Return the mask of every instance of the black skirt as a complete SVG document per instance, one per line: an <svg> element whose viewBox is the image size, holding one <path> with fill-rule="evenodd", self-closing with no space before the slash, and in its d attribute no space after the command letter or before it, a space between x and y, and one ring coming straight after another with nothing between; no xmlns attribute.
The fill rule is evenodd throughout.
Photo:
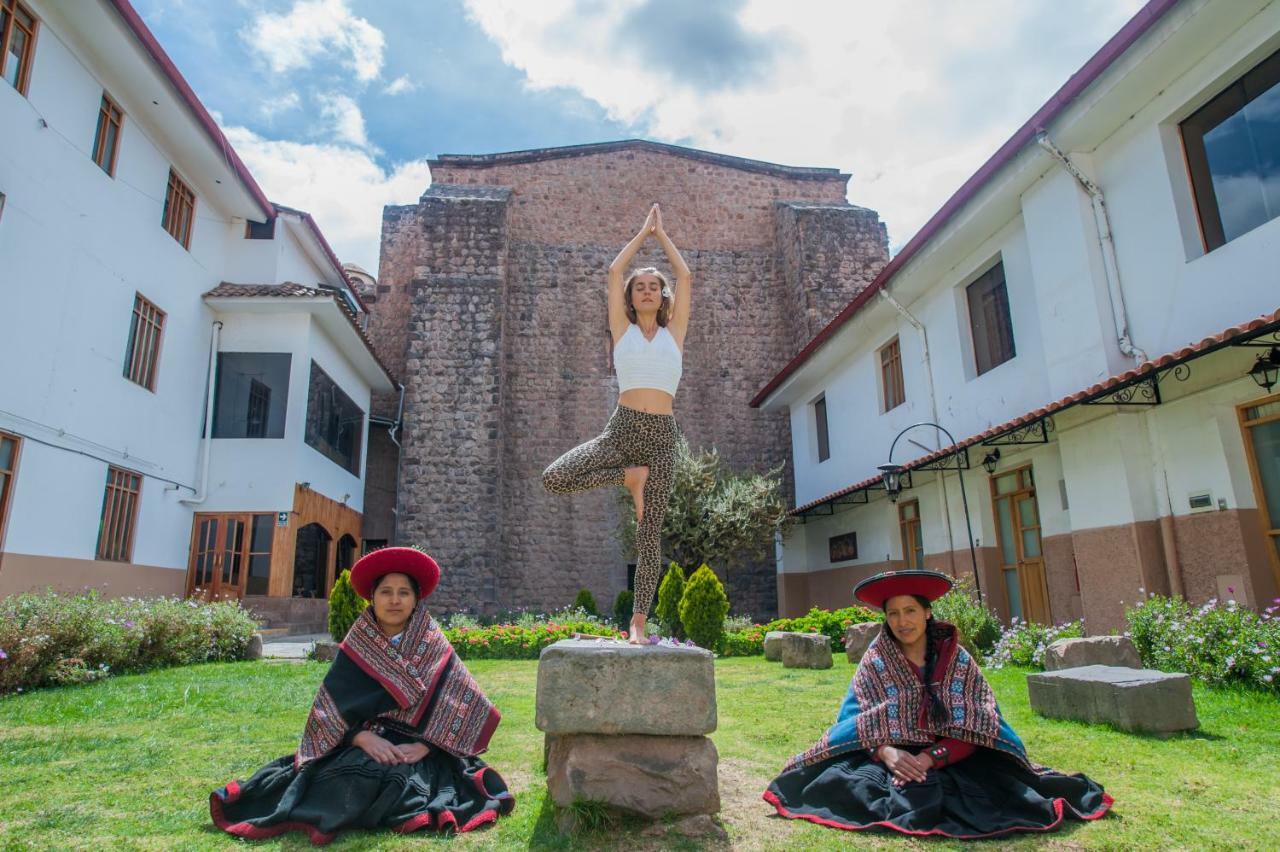
<svg viewBox="0 0 1280 852"><path fill-rule="evenodd" d="M962 839L986 838L1019 831L1048 831L1056 829L1064 819L1090 820L1102 817L1114 801L1102 787L1083 775L1065 775L1051 770L1039 775L994 750L982 748L955 765L929 771L926 780L895 788L889 770L862 750L833 757L821 763L786 771L771 783L763 796L782 816L849 830L888 829L911 835L940 835Z"/></svg>
<svg viewBox="0 0 1280 852"><path fill-rule="evenodd" d="M344 747L295 772L292 755L282 757L261 768L246 783L233 782L210 794L210 812L215 825L234 836L251 839L272 837L290 831L304 831L315 845L331 842L341 829L386 829L403 833L424 829L468 831L491 822L514 809L515 799L498 773L477 758L460 758L435 748L422 760L413 764L382 765L371 758L359 747ZM391 742L408 741L389 733Z"/></svg>

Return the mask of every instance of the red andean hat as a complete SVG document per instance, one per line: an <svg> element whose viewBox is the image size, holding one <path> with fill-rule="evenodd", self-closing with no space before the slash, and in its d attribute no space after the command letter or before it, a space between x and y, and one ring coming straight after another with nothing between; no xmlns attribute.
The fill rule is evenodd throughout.
<svg viewBox="0 0 1280 852"><path fill-rule="evenodd" d="M412 578L417 582L420 600L429 597L437 586L440 578L440 568L434 559L423 551L408 547L387 547L370 552L357 561L351 570L351 582L354 589L362 598L370 599L374 585L379 578L390 573L402 573Z"/></svg>
<svg viewBox="0 0 1280 852"><path fill-rule="evenodd" d="M931 602L946 594L952 588L954 581L950 576L938 572L925 570L900 570L880 573L859 582L854 589L854 595L856 599L876 609L883 609L885 601L894 596L907 594L923 596Z"/></svg>

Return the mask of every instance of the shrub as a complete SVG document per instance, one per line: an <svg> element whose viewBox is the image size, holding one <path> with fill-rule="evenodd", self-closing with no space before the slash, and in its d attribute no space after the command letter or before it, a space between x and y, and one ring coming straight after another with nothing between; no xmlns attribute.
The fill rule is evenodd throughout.
<svg viewBox="0 0 1280 852"><path fill-rule="evenodd" d="M634 601L634 594L632 590L625 589L620 591L615 599L613 607L613 612L615 623L620 627L627 626L633 613Z"/></svg>
<svg viewBox="0 0 1280 852"><path fill-rule="evenodd" d="M1152 595L1127 611L1128 635L1132 638L1145 666L1165 671L1184 672L1201 681L1213 684L1237 683L1280 693L1280 619L1276 618L1278 599L1260 614L1231 601L1220 603L1215 599L1197 607L1181 599Z"/></svg>
<svg viewBox="0 0 1280 852"><path fill-rule="evenodd" d="M675 562L671 562L658 589L658 597L655 615L669 635L680 639L686 635L684 627L681 622L680 607L685 587L685 575L683 569Z"/></svg>
<svg viewBox="0 0 1280 852"><path fill-rule="evenodd" d="M855 623L878 621L882 619L881 614L862 606L853 606L831 611L813 607L806 615L795 618L784 618L776 619L762 626L765 632L776 631L822 633L831 638L833 648L842 648L846 628Z"/></svg>
<svg viewBox="0 0 1280 852"><path fill-rule="evenodd" d="M1059 639L1080 637L1084 635L1081 621L1068 622L1050 627L1013 618L1009 628L1005 630L987 658L987 662L991 668L1000 668L1006 665L1043 669L1044 654L1049 645Z"/></svg>
<svg viewBox="0 0 1280 852"><path fill-rule="evenodd" d="M703 564L688 580L680 601L679 612L680 622L691 640L698 645L711 651L720 651L724 635L724 622L730 606L721 581L707 565Z"/></svg>
<svg viewBox="0 0 1280 852"><path fill-rule="evenodd" d="M598 616L599 614L596 602L590 590L583 588L578 593L572 605L574 609L581 609L593 616Z"/></svg>
<svg viewBox="0 0 1280 852"><path fill-rule="evenodd" d="M23 594L0 599L0 694L40 687L91 682L113 674L140 672L158 668L203 662L242 659L257 625L237 601L204 603L193 600L124 598L104 600L94 591L69 596L50 591L38 594Z"/></svg>
<svg viewBox="0 0 1280 852"><path fill-rule="evenodd" d="M354 622L368 604L353 588L350 578L350 570L343 570L335 582L330 594L328 608L328 627L331 637L337 642L343 641Z"/></svg>
<svg viewBox="0 0 1280 852"><path fill-rule="evenodd" d="M505 624L480 627L445 628L443 632L462 659L537 659L542 649L560 640L570 638L576 633L615 638L622 638L619 632L596 621L573 621L565 622L546 620L528 626Z"/></svg>
<svg viewBox="0 0 1280 852"><path fill-rule="evenodd" d="M765 632L764 626L757 624L735 630L727 630L722 644L723 648L721 655L725 657L754 656L762 655Z"/></svg>
<svg viewBox="0 0 1280 852"><path fill-rule="evenodd" d="M992 650L1002 633L1002 626L997 616L990 609L978 603L970 581L966 578L958 578L952 590L934 602L932 608L935 619L953 624L959 630L961 642L975 657L981 660Z"/></svg>

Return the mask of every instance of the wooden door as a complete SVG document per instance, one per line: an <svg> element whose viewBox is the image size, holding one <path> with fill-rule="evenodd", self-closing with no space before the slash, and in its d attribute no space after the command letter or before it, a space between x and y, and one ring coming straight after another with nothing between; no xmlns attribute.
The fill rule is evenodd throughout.
<svg viewBox="0 0 1280 852"><path fill-rule="evenodd" d="M924 565L924 551L918 501L912 500L900 503L898 508L904 567L908 569L922 569Z"/></svg>
<svg viewBox="0 0 1280 852"><path fill-rule="evenodd" d="M247 576L250 516L237 514L197 514L193 521L193 532L189 563L187 594L209 600L238 599L243 596Z"/></svg>
<svg viewBox="0 0 1280 852"><path fill-rule="evenodd" d="M1002 566L1002 575L1011 617L1044 624L1051 622L1041 538L1040 522L1031 467L1027 466L991 478L993 509L997 529Z"/></svg>
<svg viewBox="0 0 1280 852"><path fill-rule="evenodd" d="M1242 405L1238 408L1257 506L1267 541L1267 550L1275 581L1280 587L1280 393Z"/></svg>

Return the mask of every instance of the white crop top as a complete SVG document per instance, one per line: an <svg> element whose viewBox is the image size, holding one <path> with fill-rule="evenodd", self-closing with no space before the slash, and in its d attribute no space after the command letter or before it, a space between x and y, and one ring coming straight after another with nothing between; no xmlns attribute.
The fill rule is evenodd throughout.
<svg viewBox="0 0 1280 852"><path fill-rule="evenodd" d="M650 388L664 391L674 396L682 375L682 354L673 337L666 327L660 327L652 340L648 340L636 324L632 323L613 349L614 361L620 392L641 388Z"/></svg>

